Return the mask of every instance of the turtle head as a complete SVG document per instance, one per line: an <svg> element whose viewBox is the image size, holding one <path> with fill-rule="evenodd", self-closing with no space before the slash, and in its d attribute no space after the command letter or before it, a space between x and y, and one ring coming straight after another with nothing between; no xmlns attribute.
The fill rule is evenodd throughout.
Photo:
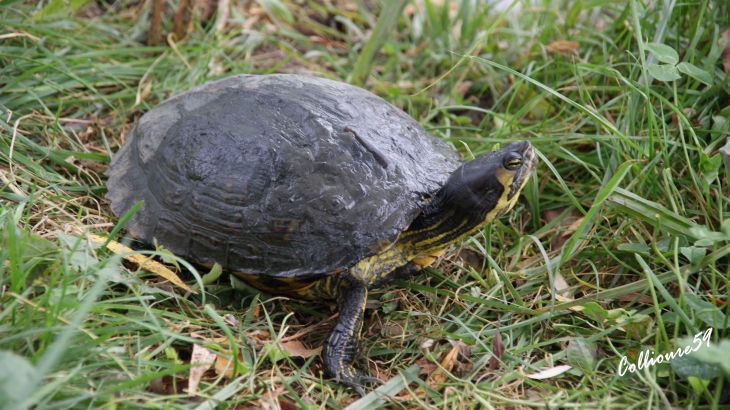
<svg viewBox="0 0 730 410"><path fill-rule="evenodd" d="M511 210L522 189L533 172L537 164L537 157L534 149L528 141L513 142L496 151L485 154L462 166L453 173L439 193L449 199L448 203L458 209L460 213L475 213L484 214L483 225ZM440 206L448 206L446 202Z"/></svg>
<svg viewBox="0 0 730 410"><path fill-rule="evenodd" d="M509 144L498 150L483 155L463 165L451 174L447 181L431 202L422 209L421 213L400 238L410 243L412 248L419 254L442 248L469 234L512 209L517 200L519 193L535 170L538 160L534 149L528 140Z"/></svg>

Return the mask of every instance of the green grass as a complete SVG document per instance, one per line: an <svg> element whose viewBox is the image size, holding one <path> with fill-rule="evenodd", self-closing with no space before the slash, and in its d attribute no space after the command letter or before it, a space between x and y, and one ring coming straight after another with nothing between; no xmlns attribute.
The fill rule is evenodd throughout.
<svg viewBox="0 0 730 410"><path fill-rule="evenodd" d="M0 403L9 408L243 408L261 405L278 390L278 404L307 408L371 408L379 404L399 408L721 408L730 406L729 302L730 204L728 190L730 91L721 34L730 27L730 9L724 1L650 2L544 0L509 16L481 2L453 1L445 7L432 0L410 3L392 31L376 29L379 10L366 1L235 2L223 27L198 16L188 37L166 46L146 47L150 2L91 3L72 12L80 3L73 1L45 19L32 18L45 3L0 1L0 264ZM317 347L333 324L331 306L238 291L225 277L207 287L205 300L166 283L154 275L123 264L121 258L89 240L88 233L107 235L122 227L107 207L104 171L134 120L161 100L199 84L237 73L299 72L352 81L373 66L365 87L407 111L433 134L450 142L469 159L509 140L530 139L541 154L541 163L516 210L454 248L424 276L371 293L374 308L367 311L360 367L391 379L380 391L399 395L388 400L374 393L361 400L354 391L322 378L319 357L285 357L277 341L294 335L309 348ZM192 346L197 343L228 357L236 347L240 358L233 381L209 370L192 400L183 388L188 379ZM656 355L675 351L713 328L696 353L620 376L621 357L635 364L644 350ZM439 362L457 339L470 347L466 362L451 367L444 382L430 385L417 372ZM566 364L573 369L543 381L525 377L541 368ZM498 333L505 348L496 368L489 367ZM382 48L373 54L368 35L377 31ZM163 18L163 34L172 30L172 7ZM567 51L553 52L557 41L572 42L563 44ZM372 58L357 60L364 49Z"/></svg>

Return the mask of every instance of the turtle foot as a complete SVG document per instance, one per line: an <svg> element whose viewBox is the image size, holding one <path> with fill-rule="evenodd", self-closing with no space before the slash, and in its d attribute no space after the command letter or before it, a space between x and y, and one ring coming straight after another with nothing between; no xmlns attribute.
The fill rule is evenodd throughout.
<svg viewBox="0 0 730 410"><path fill-rule="evenodd" d="M375 377L366 376L360 371L349 365L348 365L340 370L339 374L334 375L334 377L337 381L349 386L359 393L361 396L365 396L365 392L363 388L363 384L368 383L375 383L381 385L385 383L383 381Z"/></svg>

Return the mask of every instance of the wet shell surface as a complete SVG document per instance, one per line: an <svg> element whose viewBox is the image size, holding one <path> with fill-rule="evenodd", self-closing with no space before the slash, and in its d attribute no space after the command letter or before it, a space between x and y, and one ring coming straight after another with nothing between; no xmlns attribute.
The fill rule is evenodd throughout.
<svg viewBox="0 0 730 410"><path fill-rule="evenodd" d="M219 263L228 270L275 277L315 277L339 272L391 245L418 213L425 200L435 194L462 161L450 146L429 134L406 113L367 91L344 83L301 75L238 75L197 87L167 100L142 116L129 133L125 144L115 156L109 169L108 194L114 213L120 217L141 200L145 203L126 225L132 235L150 244L154 239L169 250L192 261L205 264Z"/></svg>

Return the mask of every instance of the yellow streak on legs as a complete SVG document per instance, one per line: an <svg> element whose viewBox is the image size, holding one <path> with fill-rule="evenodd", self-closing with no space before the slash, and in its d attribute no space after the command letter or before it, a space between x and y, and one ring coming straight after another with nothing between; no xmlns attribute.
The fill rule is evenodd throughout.
<svg viewBox="0 0 730 410"><path fill-rule="evenodd" d="M429 266L435 262L437 258L441 256L445 251L445 249L443 249L430 253L429 255L416 257L412 261L421 268Z"/></svg>

